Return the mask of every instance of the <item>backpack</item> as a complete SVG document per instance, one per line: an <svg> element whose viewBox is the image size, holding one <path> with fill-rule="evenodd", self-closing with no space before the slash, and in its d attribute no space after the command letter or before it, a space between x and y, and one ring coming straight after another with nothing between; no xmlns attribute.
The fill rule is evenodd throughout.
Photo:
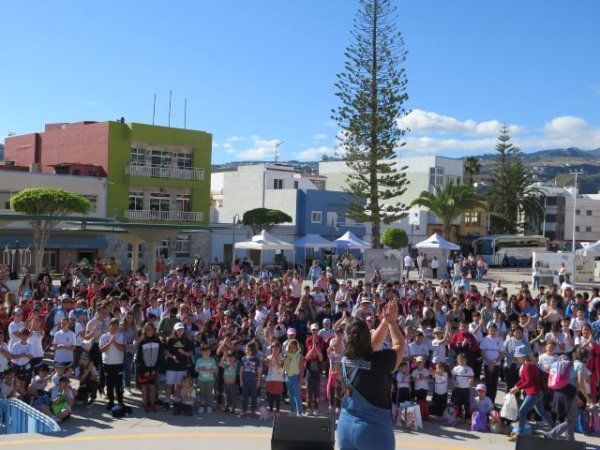
<svg viewBox="0 0 600 450"><path fill-rule="evenodd" d="M483 432L488 431L488 427L486 415L479 411L474 411L471 417L471 431L479 432Z"/></svg>
<svg viewBox="0 0 600 450"><path fill-rule="evenodd" d="M571 365L572 365L571 361L558 361L553 363L550 369L548 377L548 387L553 390L558 390L564 388L569 382Z"/></svg>

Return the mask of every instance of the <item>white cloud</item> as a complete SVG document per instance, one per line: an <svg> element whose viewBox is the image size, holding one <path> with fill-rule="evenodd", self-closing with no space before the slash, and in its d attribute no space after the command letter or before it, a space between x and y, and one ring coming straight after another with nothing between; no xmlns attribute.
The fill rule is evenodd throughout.
<svg viewBox="0 0 600 450"><path fill-rule="evenodd" d="M237 156L241 159L253 160L268 159L274 159L276 147L283 142L278 139L264 139L257 135L253 135L249 138L251 147L237 152Z"/></svg>
<svg viewBox="0 0 600 450"><path fill-rule="evenodd" d="M431 133L450 134L458 133L462 134L488 136L492 135L496 136L503 125L499 120L491 120L479 122L469 119L462 121L452 117L419 109L415 109L405 116L398 120L398 126L402 128L409 128L412 133L419 134ZM523 129L515 125L509 125L509 128L514 135Z"/></svg>
<svg viewBox="0 0 600 450"><path fill-rule="evenodd" d="M404 140L406 144L402 149L402 153L447 153L474 154L493 151L497 141L497 136L502 123L495 119L479 122L471 120L462 120L449 116L417 109L407 116L398 121L400 126L411 128L411 132L406 135ZM532 129L516 124L510 125L509 129L514 144L524 150L536 150L553 148L576 147L584 149L594 149L600 147L600 126L593 126L584 119L576 116L560 116L551 119L541 127Z"/></svg>
<svg viewBox="0 0 600 450"><path fill-rule="evenodd" d="M319 159L324 155L333 156L336 150L332 147L326 146L320 146L318 147L314 147L306 149L296 153L295 157L300 160L315 160Z"/></svg>
<svg viewBox="0 0 600 450"><path fill-rule="evenodd" d="M313 140L318 141L322 141L327 139L328 137L328 135L324 133L317 133L319 134L314 134L312 137Z"/></svg>

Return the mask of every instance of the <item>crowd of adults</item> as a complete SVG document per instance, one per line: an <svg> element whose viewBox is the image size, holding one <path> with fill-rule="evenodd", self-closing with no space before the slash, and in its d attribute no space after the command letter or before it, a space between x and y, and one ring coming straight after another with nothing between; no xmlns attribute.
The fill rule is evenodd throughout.
<svg viewBox="0 0 600 450"><path fill-rule="evenodd" d="M115 259L96 260L90 270L68 265L61 274L24 275L13 292L5 284L9 269L0 267L0 373L0 396L19 398L46 413L65 420L76 403L90 404L102 398L108 410L128 412L133 403L125 400L142 396L141 407L148 415L160 408L182 414L222 412L254 417L263 403L269 414L277 415L286 396L291 414L339 414L344 390L340 368L345 352L347 324L359 318L374 332L386 318L386 305L396 304L399 311L396 321L407 341L403 360L391 377L392 392L378 394L379 407L389 409L410 399L428 403L430 414L443 417L451 403L456 418L468 419L475 410L488 415L496 407L500 380L508 393L523 395L519 413L520 430L524 429L532 408L547 421L549 438L564 434L572 440L578 413L597 403L600 375L600 295L598 289L576 290L567 277L561 285L540 286L534 292L525 283L511 292L499 282L480 282L486 269L476 258L453 255L441 264L436 259L428 264L436 278L425 279L423 255L405 266L406 272L400 280L383 280L378 272L369 280L341 279L357 270L357 259L324 268L316 260L307 272L307 281L295 269L273 274L264 266L251 275L237 259L229 266L216 261L206 266L199 256L188 264L164 269L166 274L151 284L143 268L134 272L121 269ZM572 360L567 386L550 393L545 378L556 363L564 359ZM377 344L382 349L393 345L390 333Z"/></svg>

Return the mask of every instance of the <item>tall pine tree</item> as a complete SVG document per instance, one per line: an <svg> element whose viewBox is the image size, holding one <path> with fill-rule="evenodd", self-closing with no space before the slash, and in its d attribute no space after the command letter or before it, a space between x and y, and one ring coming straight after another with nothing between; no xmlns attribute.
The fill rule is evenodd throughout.
<svg viewBox="0 0 600 450"><path fill-rule="evenodd" d="M512 144L508 128L504 126L500 132L495 150L497 152L492 173L489 178L489 188L487 199L491 212L491 229L493 233L506 234L522 233L529 229L528 225L538 223L543 219L545 212L542 204L539 190L533 185L534 181L527 171L523 163L520 149Z"/></svg>
<svg viewBox="0 0 600 450"><path fill-rule="evenodd" d="M341 105L332 111L332 118L336 120L342 131L341 144L346 153L346 163L351 170L345 190L352 195L353 200L349 208L349 217L360 222L370 222L372 226L371 243L374 248L380 248L381 222L390 223L404 217L407 207L398 199L406 190L407 181L404 167L397 167L396 153L403 144L399 141L408 130L399 128L396 122L407 113L403 104L409 99L406 90L407 81L403 64L407 55L402 37L396 26L396 9L391 0L359 0L359 9L356 15L352 32L352 42L345 52L345 70L337 76L336 89Z"/></svg>

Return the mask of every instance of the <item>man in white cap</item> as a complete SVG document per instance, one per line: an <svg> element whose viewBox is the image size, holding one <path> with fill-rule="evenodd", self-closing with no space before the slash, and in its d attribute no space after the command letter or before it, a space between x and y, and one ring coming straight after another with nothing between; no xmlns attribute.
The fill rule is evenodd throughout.
<svg viewBox="0 0 600 450"><path fill-rule="evenodd" d="M323 328L319 331L319 335L324 342L328 343L331 338L333 337L334 333L333 328L332 330L331 319L329 318L324 318L322 322L323 326Z"/></svg>

